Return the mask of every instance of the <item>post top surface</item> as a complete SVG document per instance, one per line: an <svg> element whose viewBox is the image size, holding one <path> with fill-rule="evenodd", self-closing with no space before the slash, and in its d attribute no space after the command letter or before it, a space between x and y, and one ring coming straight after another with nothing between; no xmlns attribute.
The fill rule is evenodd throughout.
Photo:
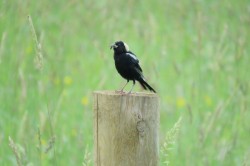
<svg viewBox="0 0 250 166"><path fill-rule="evenodd" d="M127 95L132 96L137 96L152 97L158 97L158 95L154 93L148 92L133 92L129 94L126 93L128 92L123 93L115 92L117 91L105 90L99 90L92 92L95 94L112 95L110 96L129 96Z"/></svg>

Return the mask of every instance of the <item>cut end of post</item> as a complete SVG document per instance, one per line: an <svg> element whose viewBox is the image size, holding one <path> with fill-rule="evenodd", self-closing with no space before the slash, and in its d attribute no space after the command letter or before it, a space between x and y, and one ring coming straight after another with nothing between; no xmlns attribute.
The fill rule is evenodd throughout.
<svg viewBox="0 0 250 166"><path fill-rule="evenodd" d="M98 90L93 92L95 93L94 94L110 95L111 96L136 96L151 97L157 97L159 96L155 93L147 92L133 92L129 94L128 93L128 92L121 93L119 92L108 90Z"/></svg>

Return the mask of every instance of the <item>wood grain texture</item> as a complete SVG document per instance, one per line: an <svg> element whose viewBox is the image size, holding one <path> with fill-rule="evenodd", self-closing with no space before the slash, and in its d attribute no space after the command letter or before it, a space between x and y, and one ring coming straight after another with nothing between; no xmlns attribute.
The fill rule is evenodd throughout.
<svg viewBox="0 0 250 166"><path fill-rule="evenodd" d="M118 94L110 91L96 91L94 94L94 136L95 166L157 166L159 154L158 141L159 115L158 104L159 106L159 99L156 94L148 93L133 93L129 95L125 94L125 95Z"/></svg>

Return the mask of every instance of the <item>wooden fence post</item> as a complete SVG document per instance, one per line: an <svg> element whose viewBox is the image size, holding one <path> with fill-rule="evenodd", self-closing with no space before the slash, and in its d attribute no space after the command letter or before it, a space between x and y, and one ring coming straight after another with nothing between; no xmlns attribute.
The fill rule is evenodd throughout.
<svg viewBox="0 0 250 166"><path fill-rule="evenodd" d="M159 103L159 99L157 95L152 93L133 93L129 95L116 93L111 91L96 91L94 94L94 146L95 156L94 165L97 166L158 166L159 150L158 139L159 117L159 112L158 107Z"/></svg>

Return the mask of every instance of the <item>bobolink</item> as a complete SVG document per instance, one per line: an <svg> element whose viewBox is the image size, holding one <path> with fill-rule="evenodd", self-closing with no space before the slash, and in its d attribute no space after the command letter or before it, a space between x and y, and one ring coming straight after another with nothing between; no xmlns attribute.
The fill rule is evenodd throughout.
<svg viewBox="0 0 250 166"><path fill-rule="evenodd" d="M118 72L123 78L127 80L126 84L123 87L120 91L121 92L123 92L123 90L129 81L131 80L133 81L133 85L131 89L128 93L130 94L135 84L135 81L138 81L145 90L149 89L150 91L156 92L145 80L143 75L142 70L139 64L139 60L137 58L135 54L130 51L128 46L125 42L119 41L118 41L111 45L110 49L113 49L114 51L114 56L115 66Z"/></svg>

